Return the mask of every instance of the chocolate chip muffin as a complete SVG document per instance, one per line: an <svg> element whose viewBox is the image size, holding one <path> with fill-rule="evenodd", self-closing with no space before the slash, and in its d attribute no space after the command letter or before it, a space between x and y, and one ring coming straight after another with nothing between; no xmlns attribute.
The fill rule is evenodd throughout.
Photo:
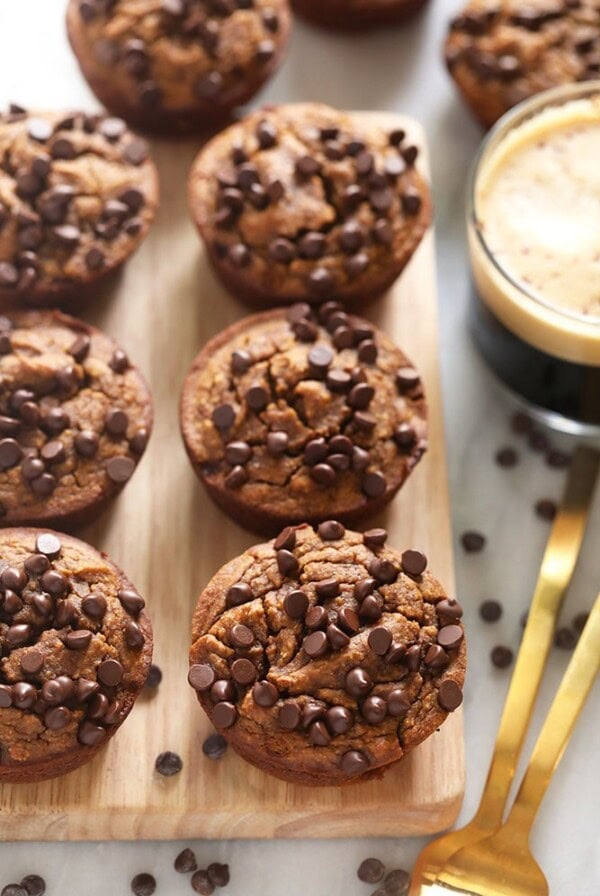
<svg viewBox="0 0 600 896"><path fill-rule="evenodd" d="M313 23L339 31L361 31L401 23L409 16L425 5L426 0L291 0L294 10Z"/></svg>
<svg viewBox="0 0 600 896"><path fill-rule="evenodd" d="M493 0L470 0L459 15L452 20L445 46L445 57L449 71L474 114L485 127L489 127L510 108L522 100L541 91L566 83L600 78L600 6L596 0Z"/></svg>
<svg viewBox="0 0 600 896"><path fill-rule="evenodd" d="M308 103L266 108L253 113L212 139L197 156L190 177L190 209L217 273L231 293L253 305L268 306L301 301L316 303L333 298L346 303L362 302L385 291L398 276L419 243L432 218L428 186L414 164L419 151L402 128L385 129L364 114L345 113L323 105Z"/></svg>
<svg viewBox="0 0 600 896"><path fill-rule="evenodd" d="M127 717L145 681L152 657L152 629L141 597L119 568L85 542L44 529L15 528L0 530L0 782L39 781L69 772L92 759Z"/></svg>
<svg viewBox="0 0 600 896"><path fill-rule="evenodd" d="M13 104L7 113L0 114L0 300L17 300L23 304L53 305L65 302L82 304L91 286L119 267L132 253L144 237L154 217L158 198L158 182L155 167L149 158L147 144L127 130L123 120L81 113L29 112Z"/></svg>
<svg viewBox="0 0 600 896"><path fill-rule="evenodd" d="M112 339L87 324L56 311L17 311L0 316L0 525L53 525L68 528L96 518L107 502L117 494L132 475L146 445L152 424L152 399L144 379Z"/></svg>
<svg viewBox="0 0 600 896"><path fill-rule="evenodd" d="M381 509L394 496L426 449L426 408L421 377L401 350L370 323L345 313L339 304L331 302L314 311L307 304L263 312L237 322L210 340L195 360L185 382L181 402L181 426L188 454L209 495L237 522L261 534L274 534L285 524L328 519L332 514L344 522L355 522Z"/></svg>
<svg viewBox="0 0 600 896"><path fill-rule="evenodd" d="M84 75L97 97L111 112L144 129L167 132L183 132L208 129L223 121L231 110L249 100L277 68L287 43L291 21L288 0L70 0L67 12L69 38Z"/></svg>
<svg viewBox="0 0 600 896"><path fill-rule="evenodd" d="M446 595L443 588L428 570L426 556L413 548L400 554L386 547L387 532L380 528L357 534L330 520L320 524L316 531L306 525L285 528L274 541L253 547L220 569L200 596L193 620L189 680L210 720L244 758L267 772L294 783L317 785L345 784L380 772L430 736L461 703L466 655L460 603Z"/></svg>

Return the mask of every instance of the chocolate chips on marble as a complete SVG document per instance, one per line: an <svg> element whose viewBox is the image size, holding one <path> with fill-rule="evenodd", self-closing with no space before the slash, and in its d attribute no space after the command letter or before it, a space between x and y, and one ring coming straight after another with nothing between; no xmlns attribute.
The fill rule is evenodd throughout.
<svg viewBox="0 0 600 896"><path fill-rule="evenodd" d="M313 145L296 157L294 191L314 190L314 179L320 179L337 213L338 225L330 230L299 230L296 234L274 235L267 248L268 260L278 265L287 266L297 259L314 263L307 266L306 285L316 297L325 297L336 285L335 268L339 269L346 280L353 280L361 276L394 239L393 223L399 214L410 217L419 213L423 201L415 188L404 183L403 175L415 162L418 153L416 146L407 143L405 132L396 130L390 133L387 148L372 153L363 141L333 126L315 130ZM253 137L254 147L234 146L231 157L233 172L219 175L214 224L218 231L238 233L237 221L246 209L261 211L276 203L291 200L281 180L262 180L259 166L250 160L255 152L279 151L279 136L273 122L266 117L258 122ZM235 238L230 241L216 240L214 250L234 267L241 268L251 264L254 249ZM338 192L332 186L334 166L343 160L352 167L354 180ZM364 222L358 212L364 204L374 221L372 227ZM336 263L331 268L328 263L331 259Z"/></svg>

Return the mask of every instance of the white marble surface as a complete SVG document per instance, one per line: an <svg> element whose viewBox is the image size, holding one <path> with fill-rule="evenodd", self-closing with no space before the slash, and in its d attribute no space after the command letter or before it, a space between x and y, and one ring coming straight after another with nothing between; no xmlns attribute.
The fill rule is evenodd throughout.
<svg viewBox="0 0 600 896"><path fill-rule="evenodd" d="M469 526L489 535L489 550L467 558L457 546L458 595L465 606L470 639L470 669L465 701L468 784L461 820L471 817L482 786L508 679L507 673L492 669L487 655L496 642L517 643L518 619L531 594L548 528L531 511L536 497L559 496L563 474L545 468L539 458L522 451L520 465L509 473L493 466L493 453L499 445L514 442L507 428L508 408L475 354L465 330L465 312L468 289L463 234L464 177L481 135L457 100L441 64L439 49L448 17L458 4L457 0L433 0L426 12L405 28L357 38L336 37L297 25L287 62L263 94L262 100L322 100L342 107L391 109L413 114L425 124L430 143L436 204L443 375L455 536ZM376 854L391 866L410 865L423 843L419 840L365 840L348 841L236 842L194 842L200 862L229 861L232 873L228 896L368 896L370 888L356 880L355 870L362 857ZM600 783L597 740L600 721L600 692L596 687L545 800L533 837L533 850L548 875L552 896L596 896L600 891ZM191 893L188 879L174 873L171 862L184 843L0 844L0 886L36 870L47 878L50 896L127 894L133 873L151 871L158 881L157 895ZM0 7L0 104L13 100L29 105L68 106L94 103L67 48L63 25L64 0L2 0ZM591 528L565 613L568 618L591 603L600 581L597 547L600 530L600 502L598 494ZM562 652L553 651L532 730L537 731L568 659ZM478 602L490 596L503 600L506 610L502 621L487 627L477 617Z"/></svg>

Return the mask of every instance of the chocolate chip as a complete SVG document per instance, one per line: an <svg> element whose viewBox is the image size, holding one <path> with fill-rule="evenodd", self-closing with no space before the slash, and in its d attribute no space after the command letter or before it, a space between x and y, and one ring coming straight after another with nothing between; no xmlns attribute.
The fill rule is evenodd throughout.
<svg viewBox="0 0 600 896"><path fill-rule="evenodd" d="M294 244L290 240L279 237L271 241L268 248L270 257L276 262L283 264L289 264L294 258L296 253Z"/></svg>
<svg viewBox="0 0 600 896"><path fill-rule="evenodd" d="M366 756L362 752L355 750L345 752L340 761L340 767L344 773L351 777L359 775L365 772L369 766L369 761Z"/></svg>
<svg viewBox="0 0 600 896"><path fill-rule="evenodd" d="M306 654L311 658L317 658L323 656L327 651L328 642L325 632L318 630L308 635L303 639L302 646Z"/></svg>
<svg viewBox="0 0 600 896"><path fill-rule="evenodd" d="M338 613L338 625L344 630L351 635L358 633L360 629L360 622L358 614L351 607L343 607Z"/></svg>
<svg viewBox="0 0 600 896"><path fill-rule="evenodd" d="M363 532L363 542L368 549L372 550L376 550L384 545L387 539L387 531L382 528L374 528Z"/></svg>
<svg viewBox="0 0 600 896"><path fill-rule="evenodd" d="M210 881L217 887L226 887L230 880L230 874L228 864L214 863L208 864L207 873Z"/></svg>
<svg viewBox="0 0 600 896"><path fill-rule="evenodd" d="M368 673L360 667L356 667L347 673L345 680L345 689L349 695L357 699L364 697L372 690L373 683Z"/></svg>
<svg viewBox="0 0 600 896"><path fill-rule="evenodd" d="M147 873L139 873L131 880L131 889L135 896L152 896L156 889L156 882L153 876Z"/></svg>
<svg viewBox="0 0 600 896"><path fill-rule="evenodd" d="M344 525L334 520L330 520L319 524L317 531L322 540L331 541L343 538L345 531Z"/></svg>
<svg viewBox="0 0 600 896"><path fill-rule="evenodd" d="M55 597L61 597L67 589L68 585L66 578L58 571L50 569L43 574L41 578L41 583L43 590Z"/></svg>
<svg viewBox="0 0 600 896"><path fill-rule="evenodd" d="M288 702L283 704L278 713L278 719L280 726L286 730L294 730L299 726L301 718L301 711L298 705L294 702Z"/></svg>
<svg viewBox="0 0 600 896"><path fill-rule="evenodd" d="M117 373L123 373L129 368L129 360L127 354L120 349L116 349L113 354L109 364L112 370Z"/></svg>
<svg viewBox="0 0 600 896"><path fill-rule="evenodd" d="M451 712L457 709L461 704L463 700L463 694L459 685L453 679L444 679L440 684L438 690L438 701L443 710Z"/></svg>
<svg viewBox="0 0 600 896"><path fill-rule="evenodd" d="M384 720L387 713L387 705L386 700L378 696L372 695L365 699L361 707L361 714L368 724L376 725L381 723Z"/></svg>
<svg viewBox="0 0 600 896"><path fill-rule="evenodd" d="M517 464L518 460L517 452L512 447L505 447L498 450L495 455L495 460L498 465L503 468L512 468Z"/></svg>
<svg viewBox="0 0 600 896"><path fill-rule="evenodd" d="M308 277L308 285L319 295L324 295L332 291L335 285L335 279L331 271L323 267L315 267L310 273Z"/></svg>
<svg viewBox="0 0 600 896"><path fill-rule="evenodd" d="M54 559L58 557L61 551L61 543L59 538L55 535L51 533L40 533L36 539L36 551L40 554L45 556L50 559Z"/></svg>
<svg viewBox="0 0 600 896"><path fill-rule="evenodd" d="M313 466L324 460L328 456L329 450L324 438L321 437L310 440L306 445L304 451L304 460L309 466Z"/></svg>
<svg viewBox="0 0 600 896"><path fill-rule="evenodd" d="M8 685L0 684L0 708L9 708L12 704L12 688Z"/></svg>
<svg viewBox="0 0 600 896"><path fill-rule="evenodd" d="M240 658L234 660L231 666L231 673L235 682L243 686L251 685L257 678L257 671L253 662L245 658Z"/></svg>
<svg viewBox="0 0 600 896"><path fill-rule="evenodd" d="M248 480L248 474L242 465L236 465L225 477L224 481L225 487L234 489L238 488L245 484Z"/></svg>
<svg viewBox="0 0 600 896"><path fill-rule="evenodd" d="M326 632L327 638L332 649L335 650L341 650L348 646L350 642L350 637L335 624L331 624L327 626Z"/></svg>
<svg viewBox="0 0 600 896"><path fill-rule="evenodd" d="M476 553L482 551L486 543L486 537L481 533L474 531L466 531L461 536L461 543L464 550L468 553Z"/></svg>
<svg viewBox="0 0 600 896"><path fill-rule="evenodd" d="M221 679L214 683L210 690L210 697L213 703L217 703L231 701L235 701L237 697L237 690L232 681Z"/></svg>
<svg viewBox="0 0 600 896"><path fill-rule="evenodd" d="M374 577L377 582L383 584L391 584L396 581L399 571L395 565L388 559L376 557L370 563L368 569L369 574Z"/></svg>
<svg viewBox="0 0 600 896"><path fill-rule="evenodd" d="M403 717L407 714L410 709L410 702L408 699L406 694L402 688L393 688L387 696L387 711L389 715L396 718Z"/></svg>
<svg viewBox="0 0 600 896"><path fill-rule="evenodd" d="M535 505L535 512L538 517L549 522L553 521L558 511L556 503L550 499L539 499Z"/></svg>
<svg viewBox="0 0 600 896"><path fill-rule="evenodd" d="M419 644L413 644L406 650L405 657L406 664L409 672L417 672L419 669L421 658L421 648Z"/></svg>
<svg viewBox="0 0 600 896"><path fill-rule="evenodd" d="M219 734L214 734L206 738L202 745L203 754L208 758L212 760L216 760L220 759L225 755L227 748L227 742L223 736Z"/></svg>
<svg viewBox="0 0 600 896"><path fill-rule="evenodd" d="M137 592L132 589L121 589L117 594L117 596L124 609L129 613L133 615L138 615L145 606L145 601Z"/></svg>
<svg viewBox="0 0 600 896"><path fill-rule="evenodd" d="M378 471L366 472L361 481L361 488L367 497L374 498L380 497L385 494L387 487L387 482L384 475Z"/></svg>
<svg viewBox="0 0 600 896"><path fill-rule="evenodd" d="M502 616L502 607L496 600L487 600L480 605L479 614L484 621L492 623L497 621Z"/></svg>
<svg viewBox="0 0 600 896"><path fill-rule="evenodd" d="M294 589L285 596L283 604L285 612L293 619L299 619L304 617L308 608L309 600L306 594L302 591L298 589Z"/></svg>
<svg viewBox="0 0 600 896"><path fill-rule="evenodd" d="M237 716L237 711L235 705L228 701L221 701L214 706L212 719L215 725L221 728L227 728L232 726L236 720Z"/></svg>
<svg viewBox="0 0 600 896"><path fill-rule="evenodd" d="M384 656L390 647L392 642L392 635L390 631L381 625L380 627L375 628L369 633L368 640L368 644L371 650L378 656Z"/></svg>
<svg viewBox="0 0 600 896"><path fill-rule="evenodd" d="M552 449L547 452L545 458L546 464L550 467L557 469L560 469L568 467L571 461L571 455L562 451L556 449Z"/></svg>
<svg viewBox="0 0 600 896"><path fill-rule="evenodd" d="M494 666L501 669L507 668L513 662L513 651L509 648L498 644L491 652L491 660Z"/></svg>
<svg viewBox="0 0 600 896"><path fill-rule="evenodd" d="M416 550L407 550L403 552L401 559L402 570L408 575L415 577L419 577L425 570L427 566L427 558L423 553Z"/></svg>
<svg viewBox="0 0 600 896"><path fill-rule="evenodd" d="M254 702L263 707L267 708L272 706L277 702L279 695L277 688L270 682L265 680L255 682L252 692Z"/></svg>
<svg viewBox="0 0 600 896"><path fill-rule="evenodd" d="M23 653L20 659L21 670L26 674L34 675L42 669L44 665L44 655L38 650L32 649Z"/></svg>
<svg viewBox="0 0 600 896"><path fill-rule="evenodd" d="M46 889L46 884L44 879L40 875L32 874L22 878L21 885L26 892L28 896L44 896Z"/></svg>
<svg viewBox="0 0 600 896"><path fill-rule="evenodd" d="M57 706L46 711L44 715L44 723L47 728L51 730L60 730L66 727L71 720L71 713L68 708L61 706Z"/></svg>
<svg viewBox="0 0 600 896"><path fill-rule="evenodd" d="M167 751L160 753L155 762L155 769L160 776L170 777L179 773L183 767L183 762L181 758L177 753L170 751Z"/></svg>
<svg viewBox="0 0 600 896"><path fill-rule="evenodd" d="M130 479L135 469L135 462L130 458L126 456L116 456L110 458L105 465L107 474L110 480L116 484L122 484Z"/></svg>
<svg viewBox="0 0 600 896"><path fill-rule="evenodd" d="M5 470L12 468L21 460L23 453L21 446L15 439L9 438L0 439L0 469Z"/></svg>
<svg viewBox="0 0 600 896"><path fill-rule="evenodd" d="M315 585L315 590L320 600L329 599L338 595L340 591L340 586L338 580L335 578L330 578L328 579L319 581Z"/></svg>
<svg viewBox="0 0 600 896"><path fill-rule="evenodd" d="M260 385L253 385L246 391L245 396L246 402L251 409L257 413L265 409L269 402L269 394L267 390Z"/></svg>
<svg viewBox="0 0 600 896"><path fill-rule="evenodd" d="M329 621L329 617L327 612L323 606L317 605L310 608L307 612L305 618L305 624L308 629L312 630L321 628L325 628Z"/></svg>
<svg viewBox="0 0 600 896"><path fill-rule="evenodd" d="M568 650L573 650L577 643L577 636L571 629L564 627L560 627L555 634L554 643L557 647Z"/></svg>
<svg viewBox="0 0 600 896"><path fill-rule="evenodd" d="M105 420L105 426L108 433L114 437L120 437L125 434L129 421L128 415L122 409L111 409L107 414Z"/></svg>
<svg viewBox="0 0 600 896"><path fill-rule="evenodd" d="M371 365L376 363L378 351L375 343L372 339L368 338L361 341L358 347L358 360L363 363Z"/></svg>
<svg viewBox="0 0 600 896"><path fill-rule="evenodd" d="M106 738L107 734L106 730L90 721L87 720L82 722L78 730L78 739L83 745L90 746L96 746L103 742Z"/></svg>
<svg viewBox="0 0 600 896"><path fill-rule="evenodd" d="M381 861L375 858L366 858L360 865L357 871L357 875L360 881L371 884L377 883L383 878L385 871L385 866Z"/></svg>
<svg viewBox="0 0 600 896"><path fill-rule="evenodd" d="M97 671L97 679L103 684L109 687L115 687L121 682L123 675L123 668L120 662L112 659L108 659L99 664Z"/></svg>
<svg viewBox="0 0 600 896"><path fill-rule="evenodd" d="M251 587L246 583L240 582L231 586L228 590L226 596L226 606L231 607L238 606L252 600L254 596Z"/></svg>
<svg viewBox="0 0 600 896"><path fill-rule="evenodd" d="M37 689L30 684L23 682L19 682L13 685L11 693L13 705L19 709L29 709L34 705L37 699Z"/></svg>
<svg viewBox="0 0 600 896"><path fill-rule="evenodd" d="M159 666L151 663L146 679L144 686L146 688L153 689L157 688L160 684L162 680L162 672Z"/></svg>
<svg viewBox="0 0 600 896"><path fill-rule="evenodd" d="M192 889L197 893L202 894L202 896L211 896L214 892L214 885L209 879L207 871L201 869L192 874L191 883Z"/></svg>
<svg viewBox="0 0 600 896"><path fill-rule="evenodd" d="M123 151L123 156L125 160L135 166L140 166L148 158L149 152L148 144L142 138L135 138L126 145Z"/></svg>
<svg viewBox="0 0 600 896"><path fill-rule="evenodd" d="M411 880L409 875L404 869L394 869L386 875L384 883L384 889L386 896L407 896Z"/></svg>
<svg viewBox="0 0 600 896"><path fill-rule="evenodd" d="M325 372L330 365L333 359L333 353L329 347L325 345L316 344L310 349L307 356L310 366L319 373Z"/></svg>
<svg viewBox="0 0 600 896"><path fill-rule="evenodd" d="M174 867L177 872L182 873L191 873L197 869L197 863L195 855L190 848L186 848L177 855L174 861Z"/></svg>
<svg viewBox="0 0 600 896"><path fill-rule="evenodd" d="M201 692L209 690L214 682L216 677L214 669L208 664L193 664L190 668L188 674L188 682L196 691Z"/></svg>
<svg viewBox="0 0 600 896"><path fill-rule="evenodd" d="M461 626L456 624L451 624L443 627L438 631L437 640L438 644L443 648L447 650L457 648L463 639L464 634Z"/></svg>

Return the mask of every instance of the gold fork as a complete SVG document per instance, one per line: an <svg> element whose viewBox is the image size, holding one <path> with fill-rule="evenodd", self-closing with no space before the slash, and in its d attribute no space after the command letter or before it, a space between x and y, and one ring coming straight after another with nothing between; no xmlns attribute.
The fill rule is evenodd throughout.
<svg viewBox="0 0 600 896"><path fill-rule="evenodd" d="M592 687L600 666L600 598L599 594L547 715L513 805L504 824L496 833L460 850L453 854L432 885L425 884L421 891L422 896L449 896L449 892L471 896L548 896L549 890L546 878L530 851L529 837L537 812Z"/></svg>
<svg viewBox="0 0 600 896"><path fill-rule="evenodd" d="M578 446L574 453L560 507L554 522L544 554L526 625L498 731L494 752L480 804L472 821L460 830L451 832L431 842L421 853L414 868L409 896L418 896L424 883L432 883L453 853L488 836L500 827L504 811L550 647L552 643L555 625L564 595L571 581L585 531L599 466L600 453L590 447Z"/></svg>

